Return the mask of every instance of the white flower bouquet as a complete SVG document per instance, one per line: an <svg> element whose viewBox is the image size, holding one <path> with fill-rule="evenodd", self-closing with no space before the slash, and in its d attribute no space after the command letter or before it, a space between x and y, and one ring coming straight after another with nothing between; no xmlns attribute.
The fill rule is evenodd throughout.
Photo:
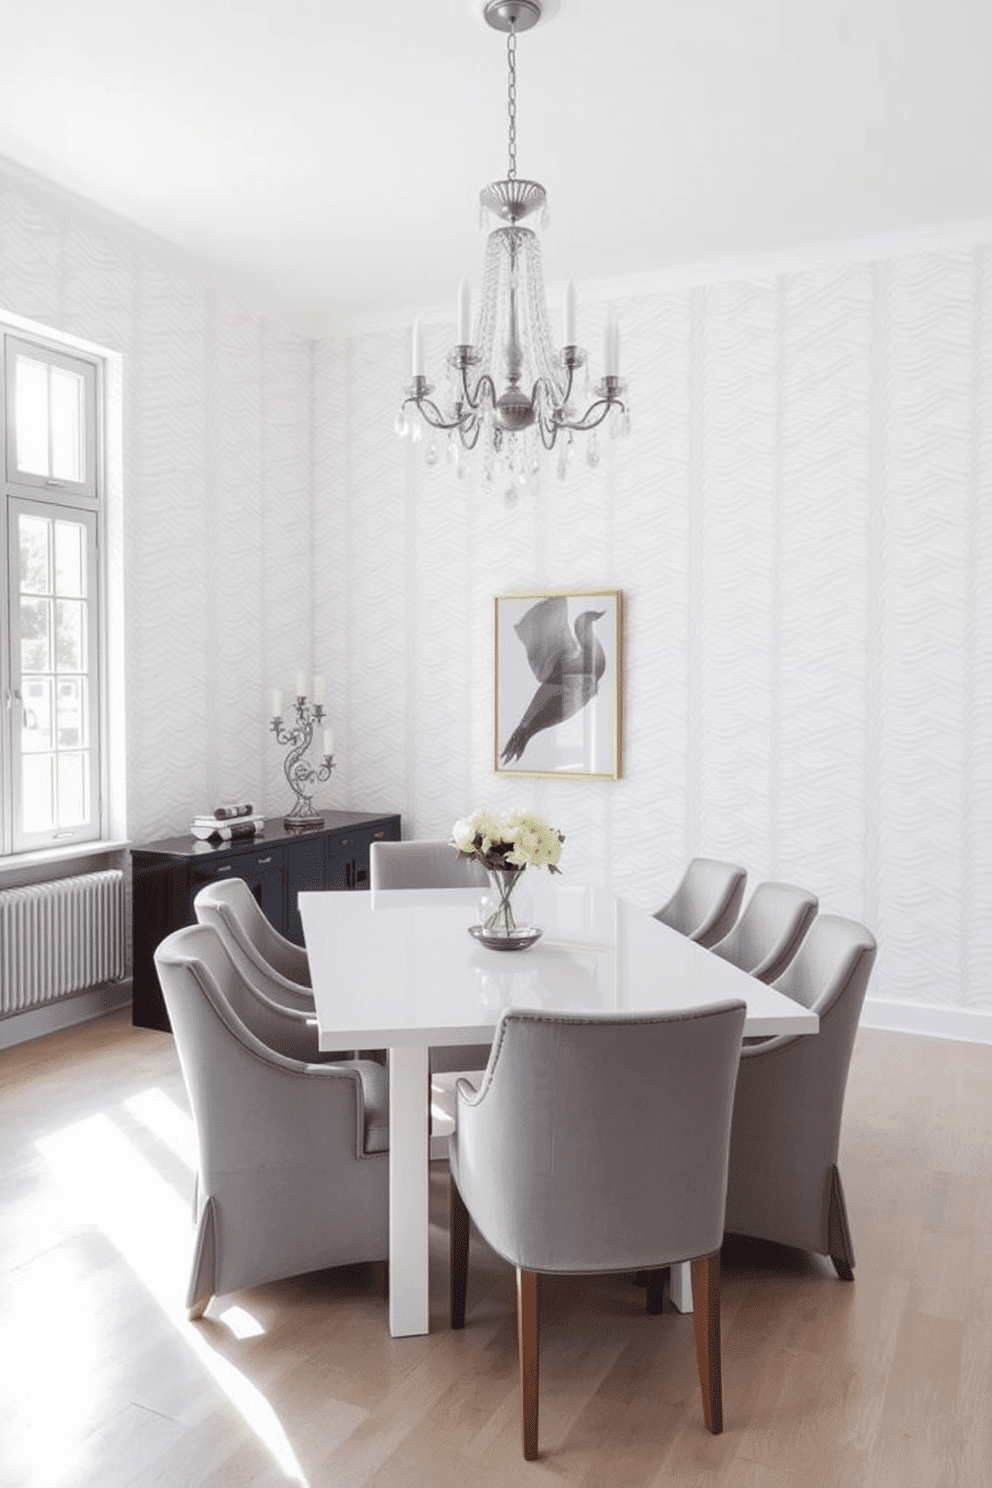
<svg viewBox="0 0 992 1488"><path fill-rule="evenodd" d="M559 863L564 835L533 812L517 810L502 814L479 809L471 815L456 822L452 830L452 842L459 856L478 859L488 870L503 871L523 870L528 867L546 867L550 873L560 873Z"/></svg>

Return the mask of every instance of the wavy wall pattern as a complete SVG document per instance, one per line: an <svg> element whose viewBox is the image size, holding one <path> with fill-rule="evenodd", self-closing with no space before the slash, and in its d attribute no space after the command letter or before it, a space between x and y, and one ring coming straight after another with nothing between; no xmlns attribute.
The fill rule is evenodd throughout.
<svg viewBox="0 0 992 1488"><path fill-rule="evenodd" d="M267 731L271 687L289 690L297 665L323 664L313 651L313 350L310 344L218 292L192 267L182 270L142 240L74 218L72 206L0 178L0 308L122 353L124 385L124 521L123 546L129 836L139 841L184 831L192 814L226 798L250 797L281 812L287 806L278 750Z"/></svg>
<svg viewBox="0 0 992 1488"><path fill-rule="evenodd" d="M878 931L882 949L872 995L895 1003L984 1014L977 1036L992 1035L992 704L992 283L989 250L980 246L707 285L623 304L625 365L634 391L634 438L605 448L597 470L576 463L564 487L552 475L514 510L439 466L431 470L389 431L403 373L403 336L353 338L342 528L350 534L340 569L352 617L375 595L376 619L348 627L352 745L365 761L353 778L364 796L386 795L413 835L445 835L454 816L475 804L527 798L566 831L568 873L615 886L649 908L664 900L692 852L743 861L753 881L773 876L812 885L826 909L863 918ZM516 781L510 786L492 773L491 595L504 591L593 586L622 587L627 609L624 778L616 784ZM604 307L591 306L582 337L594 347ZM437 328L428 363L440 367L448 328Z"/></svg>
<svg viewBox="0 0 992 1488"><path fill-rule="evenodd" d="M666 897L692 852L744 861L754 880L778 876L814 886L826 908L866 919L882 942L873 995L907 1007L975 1015L987 1038L992 1030L992 314L992 245L753 275L623 301L624 361L634 395L632 440L604 443L596 470L577 461L564 485L551 473L512 510L441 462L431 470L391 430L406 366L406 335L381 332L310 344L135 237L79 219L71 205L0 178L0 307L117 349L124 357L126 694L130 836L139 840L183 830L190 813L221 795L252 795L279 814L286 793L268 723L270 688L290 689L297 664L325 672L339 769L320 797L329 805L402 810L408 834L445 835L454 816L476 804L530 800L567 832L566 869L576 877L610 884L650 908ZM619 586L626 596L624 779L613 783L506 782L492 773L492 595L510 590ZM607 307L588 302L581 336L594 349ZM450 327L432 327L428 362L439 368Z"/></svg>

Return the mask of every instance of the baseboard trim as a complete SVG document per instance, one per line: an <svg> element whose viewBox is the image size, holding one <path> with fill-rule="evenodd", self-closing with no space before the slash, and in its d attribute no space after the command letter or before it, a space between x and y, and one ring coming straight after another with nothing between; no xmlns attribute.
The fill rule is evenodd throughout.
<svg viewBox="0 0 992 1488"><path fill-rule="evenodd" d="M0 1049L9 1048L59 1030L97 1018L130 1004L132 997L132 982L129 978L121 982L90 989L71 997L9 1016L0 1021Z"/></svg>
<svg viewBox="0 0 992 1488"><path fill-rule="evenodd" d="M918 1004L877 998L865 1000L860 1023L861 1027L889 1031L910 1033L959 1041L992 1044L992 1011Z"/></svg>

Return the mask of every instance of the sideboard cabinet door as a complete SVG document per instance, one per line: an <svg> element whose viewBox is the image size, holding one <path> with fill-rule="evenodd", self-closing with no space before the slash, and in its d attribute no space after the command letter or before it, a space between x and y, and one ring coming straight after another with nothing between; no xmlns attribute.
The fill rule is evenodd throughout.
<svg viewBox="0 0 992 1488"><path fill-rule="evenodd" d="M286 867L284 849L267 846L264 850L240 853L223 862L206 858L195 860L190 871L190 885L189 924L196 919L194 901L198 893L206 884L234 877L242 878L252 891L264 914L281 933L285 933L286 913L286 900L284 883Z"/></svg>
<svg viewBox="0 0 992 1488"><path fill-rule="evenodd" d="M303 927L298 908L298 895L300 891L321 890L337 886L325 882L325 843L323 839L312 840L302 839L287 855L286 882L286 897L287 903L285 936L301 947L304 943Z"/></svg>

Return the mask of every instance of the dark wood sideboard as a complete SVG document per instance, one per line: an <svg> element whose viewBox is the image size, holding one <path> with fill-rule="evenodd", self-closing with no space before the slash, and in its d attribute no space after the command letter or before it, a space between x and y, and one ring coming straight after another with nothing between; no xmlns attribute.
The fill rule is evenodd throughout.
<svg viewBox="0 0 992 1488"><path fill-rule="evenodd" d="M400 840L401 816L361 812L325 811L323 829L301 833L286 832L280 819L271 821L262 833L251 839L227 843L205 843L184 835L132 848L133 928L133 1024L166 1031L171 1030L154 965L154 948L172 931L195 922L193 900L203 885L225 877L241 877L249 885L267 917L280 932L300 945L304 942L296 895L302 890L359 890L368 889L370 846L374 840Z"/></svg>

